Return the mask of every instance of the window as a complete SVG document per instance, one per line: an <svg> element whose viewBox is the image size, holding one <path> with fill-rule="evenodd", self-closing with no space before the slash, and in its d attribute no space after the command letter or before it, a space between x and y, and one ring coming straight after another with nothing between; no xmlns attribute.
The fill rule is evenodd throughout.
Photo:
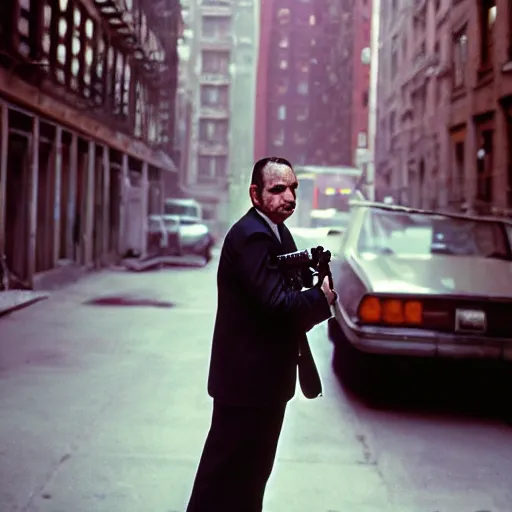
<svg viewBox="0 0 512 512"><path fill-rule="evenodd" d="M297 92L301 95L307 95L308 93L309 88L308 86L308 82L300 82L297 87Z"/></svg>
<svg viewBox="0 0 512 512"><path fill-rule="evenodd" d="M203 51L202 56L202 73L212 73L227 74L229 70L229 65L230 61L229 56L229 52L207 51Z"/></svg>
<svg viewBox="0 0 512 512"><path fill-rule="evenodd" d="M453 64L454 88L464 87L466 82L466 70L468 55L468 38L466 34L466 28L464 31L460 32L455 36L453 56L454 60Z"/></svg>
<svg viewBox="0 0 512 512"><path fill-rule="evenodd" d="M287 35L282 35L279 42L279 47L282 48L288 48L289 46L289 39Z"/></svg>
<svg viewBox="0 0 512 512"><path fill-rule="evenodd" d="M482 221L470 219L459 219L446 216L414 213L413 214L391 211L372 209L365 216L358 242L357 251L365 257L373 255L424 255L441 254L445 256L491 257L510 260L505 232L499 222Z"/></svg>
<svg viewBox="0 0 512 512"><path fill-rule="evenodd" d="M455 173L453 187L452 192L452 196L453 200L457 203L463 202L464 198L464 184L465 150L465 146L464 142L460 141L455 144Z"/></svg>
<svg viewBox="0 0 512 512"><path fill-rule="evenodd" d="M285 95L288 90L288 80L283 78L282 78L278 80L276 86L275 84L276 91L278 95Z"/></svg>
<svg viewBox="0 0 512 512"><path fill-rule="evenodd" d="M307 121L309 116L308 107L306 106L298 106L296 109L296 120L301 122L303 121Z"/></svg>
<svg viewBox="0 0 512 512"><path fill-rule="evenodd" d="M228 125L227 121L221 120L201 120L199 128L199 137L201 142L204 142L218 144L227 144Z"/></svg>
<svg viewBox="0 0 512 512"><path fill-rule="evenodd" d="M299 58L297 61L297 70L300 72L305 73L309 72L309 60L304 58Z"/></svg>
<svg viewBox="0 0 512 512"><path fill-rule="evenodd" d="M215 106L227 107L228 99L228 90L227 86L221 86L203 85L200 90L201 100L201 106L204 107L217 107Z"/></svg>
<svg viewBox="0 0 512 512"><path fill-rule="evenodd" d="M230 33L230 20L228 17L216 16L204 16L202 19L202 37L209 39L217 39L222 40L228 38Z"/></svg>
<svg viewBox="0 0 512 512"><path fill-rule="evenodd" d="M308 140L308 137L303 133L296 131L295 133L294 131L293 137L294 143L297 145L303 145L307 144Z"/></svg>
<svg viewBox="0 0 512 512"><path fill-rule="evenodd" d="M281 147L284 145L285 139L285 133L283 128L278 128L278 129L274 131L272 138L272 144L276 147Z"/></svg>
<svg viewBox="0 0 512 512"><path fill-rule="evenodd" d="M279 105L277 116L278 120L285 120L286 118L286 107L285 105L281 105L280 107Z"/></svg>
<svg viewBox="0 0 512 512"><path fill-rule="evenodd" d="M288 69L288 61L285 59L281 59L280 63L279 64L280 70L281 68L283 70Z"/></svg>
<svg viewBox="0 0 512 512"><path fill-rule="evenodd" d="M489 204L492 202L493 194L493 182L492 178L493 166L493 135L494 133L492 129L486 129L481 132L482 145L478 153L477 166L477 198L482 201Z"/></svg>
<svg viewBox="0 0 512 512"><path fill-rule="evenodd" d="M211 182L223 177L226 175L227 167L227 157L223 156L200 156L198 164L198 182Z"/></svg>
<svg viewBox="0 0 512 512"><path fill-rule="evenodd" d="M369 101L369 92L370 91L367 90L363 91L362 102L364 108L368 107Z"/></svg>
<svg viewBox="0 0 512 512"><path fill-rule="evenodd" d="M277 16L279 23L283 25L289 23L290 21L290 9L284 8L278 10Z"/></svg>
<svg viewBox="0 0 512 512"><path fill-rule="evenodd" d="M481 19L481 65L486 68L492 66L493 62L495 28L495 24L497 15L496 0L482 0Z"/></svg>

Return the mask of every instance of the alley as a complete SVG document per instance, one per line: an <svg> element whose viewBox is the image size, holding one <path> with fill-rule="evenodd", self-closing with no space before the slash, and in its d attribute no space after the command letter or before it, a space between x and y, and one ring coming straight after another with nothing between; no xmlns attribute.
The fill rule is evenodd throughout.
<svg viewBox="0 0 512 512"><path fill-rule="evenodd" d="M114 269L94 274L67 288L52 293L49 299L0 319L0 511L5 512L183 512L210 419L211 403L206 393L206 379L216 299L215 260L206 268L173 269L137 274ZM512 429L497 420L420 411L409 413L392 408L371 408L345 393L330 370L331 347L322 325L309 336L325 383L325 397L311 402L298 397L290 403L276 467L267 495L266 508L269 512L506 512L512 511L510 476L512 469Z"/></svg>

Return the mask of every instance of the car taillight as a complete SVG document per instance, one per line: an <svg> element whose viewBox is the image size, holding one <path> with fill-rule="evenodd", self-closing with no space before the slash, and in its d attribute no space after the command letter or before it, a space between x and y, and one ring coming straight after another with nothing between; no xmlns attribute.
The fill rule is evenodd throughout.
<svg viewBox="0 0 512 512"><path fill-rule="evenodd" d="M420 326L423 322L423 305L421 301L408 299L390 298L383 298L369 295L364 297L360 303L358 310L358 316L361 322L365 324L377 324L411 326Z"/></svg>

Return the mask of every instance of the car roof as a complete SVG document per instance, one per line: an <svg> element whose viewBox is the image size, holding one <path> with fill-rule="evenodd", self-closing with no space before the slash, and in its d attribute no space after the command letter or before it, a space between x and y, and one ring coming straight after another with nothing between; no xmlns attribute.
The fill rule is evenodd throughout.
<svg viewBox="0 0 512 512"><path fill-rule="evenodd" d="M508 224L512 224L512 219L504 217L471 215L462 213L428 210L393 204L389 204L365 200L358 199L349 201L350 207L363 208L378 209L402 213L414 214L418 214L449 217L457 219L490 222L500 222Z"/></svg>

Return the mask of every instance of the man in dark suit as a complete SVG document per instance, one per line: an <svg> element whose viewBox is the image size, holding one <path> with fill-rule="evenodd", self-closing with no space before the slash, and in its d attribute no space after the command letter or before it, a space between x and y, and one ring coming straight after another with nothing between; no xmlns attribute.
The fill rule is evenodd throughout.
<svg viewBox="0 0 512 512"><path fill-rule="evenodd" d="M304 393L309 399L321 395L321 383L307 341L306 332L331 316L330 306L337 298L327 281L305 291L294 290L288 286L285 277L273 262L273 256L295 251L296 247L291 234L283 223L295 211L297 180L291 164L285 159L273 157L260 160L254 166L250 191L253 208L230 229L224 241L218 269L218 306L212 346L208 390L214 401L211 427L203 450L187 512L261 512L265 488L272 469L287 402L294 396L299 365L299 380Z"/></svg>

